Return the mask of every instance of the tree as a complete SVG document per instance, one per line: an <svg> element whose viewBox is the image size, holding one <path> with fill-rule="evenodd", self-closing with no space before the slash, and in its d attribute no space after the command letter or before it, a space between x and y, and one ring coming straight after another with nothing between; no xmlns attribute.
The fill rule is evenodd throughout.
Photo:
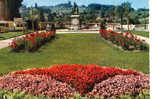
<svg viewBox="0 0 153 99"><path fill-rule="evenodd" d="M20 17L19 8L23 5L21 4L23 0L7 0L8 6L8 10L10 10L10 18L12 21L14 17Z"/></svg>
<svg viewBox="0 0 153 99"><path fill-rule="evenodd" d="M100 15L101 13L101 18L104 18L105 16L105 12L107 11L101 10L101 11Z"/></svg>
<svg viewBox="0 0 153 99"><path fill-rule="evenodd" d="M108 12L109 12L109 16L110 16L112 22L114 23L115 18L115 13L114 8L116 7L111 7L113 8L110 8ZM113 25L113 31L114 29L114 24Z"/></svg>
<svg viewBox="0 0 153 99"><path fill-rule="evenodd" d="M1 5L0 13L1 17L0 15L1 19L8 20L13 20L14 17L20 17L19 10L19 9L21 6L21 4L22 0L0 0L0 7Z"/></svg>
<svg viewBox="0 0 153 99"><path fill-rule="evenodd" d="M43 9L41 7L40 11L40 15L39 18L40 16L40 21L43 22L45 21L45 18Z"/></svg>
<svg viewBox="0 0 153 99"><path fill-rule="evenodd" d="M123 6L119 5L121 6L117 6L115 9L115 12L117 17L120 18L121 30L123 30L122 23L123 23L123 19L124 11Z"/></svg>
<svg viewBox="0 0 153 99"><path fill-rule="evenodd" d="M51 13L49 13L48 16L48 21L54 21L55 17L54 19L55 16Z"/></svg>
<svg viewBox="0 0 153 99"><path fill-rule="evenodd" d="M139 19L135 11L133 11L129 13L129 23L132 24L139 24Z"/></svg>
<svg viewBox="0 0 153 99"><path fill-rule="evenodd" d="M125 2L120 5L123 7L124 13L124 17L126 17L127 24L128 26L128 31L129 29L129 25L130 19L130 15L132 11L131 3L127 2Z"/></svg>
<svg viewBox="0 0 153 99"><path fill-rule="evenodd" d="M106 20L102 20L100 26L101 29L106 29Z"/></svg>

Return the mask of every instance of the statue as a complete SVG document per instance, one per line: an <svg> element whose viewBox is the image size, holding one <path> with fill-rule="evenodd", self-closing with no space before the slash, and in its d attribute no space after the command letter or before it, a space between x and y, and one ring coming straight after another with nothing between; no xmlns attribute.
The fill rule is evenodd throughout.
<svg viewBox="0 0 153 99"><path fill-rule="evenodd" d="M79 9L76 3L74 1L74 5L72 9L72 14L77 15L75 14L79 14Z"/></svg>
<svg viewBox="0 0 153 99"><path fill-rule="evenodd" d="M80 25L80 20L79 9L76 3L74 1L74 4L72 8L71 22L71 26L70 29L73 30L79 30L80 28L79 23Z"/></svg>

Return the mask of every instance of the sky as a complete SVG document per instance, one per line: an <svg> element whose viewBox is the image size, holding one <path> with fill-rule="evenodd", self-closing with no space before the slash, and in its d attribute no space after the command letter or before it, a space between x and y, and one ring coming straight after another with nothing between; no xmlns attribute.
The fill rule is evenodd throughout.
<svg viewBox="0 0 153 99"><path fill-rule="evenodd" d="M37 2L38 6L45 6L56 5L62 3L67 3L69 1L74 2L74 1L79 5L87 5L91 3L97 3L111 5L119 5L124 2L128 2L127 1L131 3L132 7L136 9L141 8L149 8L149 0L24 0L23 3L25 5L29 7L32 6L34 6L35 2L36 4Z"/></svg>

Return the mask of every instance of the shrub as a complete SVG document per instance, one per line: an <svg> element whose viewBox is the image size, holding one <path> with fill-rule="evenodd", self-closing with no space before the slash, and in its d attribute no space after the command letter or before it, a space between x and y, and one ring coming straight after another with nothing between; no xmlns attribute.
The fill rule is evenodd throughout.
<svg viewBox="0 0 153 99"><path fill-rule="evenodd" d="M147 47L147 43L146 45L145 40L141 40L137 38L139 37L133 35L133 34L129 32L123 33L125 34L120 34L114 31L110 30L108 30L108 31L104 29L100 29L100 33L103 38L108 40L117 45L119 45L125 50L145 50L149 49Z"/></svg>
<svg viewBox="0 0 153 99"><path fill-rule="evenodd" d="M23 50L28 51L36 51L39 47L52 39L55 35L56 31L54 29L53 31L47 32L36 32L28 34L27 34L24 36L20 38L17 38L13 39L13 40L9 45L9 49L10 47L12 51L19 51Z"/></svg>
<svg viewBox="0 0 153 99"><path fill-rule="evenodd" d="M106 20L102 20L100 26L101 29L106 29Z"/></svg>

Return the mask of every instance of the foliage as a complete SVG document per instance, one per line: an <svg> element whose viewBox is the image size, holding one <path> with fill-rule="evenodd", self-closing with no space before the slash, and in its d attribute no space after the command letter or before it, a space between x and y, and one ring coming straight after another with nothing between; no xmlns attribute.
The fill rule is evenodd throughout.
<svg viewBox="0 0 153 99"><path fill-rule="evenodd" d="M106 29L106 20L102 20L100 26L101 29Z"/></svg>
<svg viewBox="0 0 153 99"><path fill-rule="evenodd" d="M22 50L31 51L36 51L39 47L52 39L55 35L55 29L49 32L36 32L28 34L27 34L24 36L20 38L16 38L12 40L12 41L9 45L8 47L12 49L10 50L17 52Z"/></svg>
<svg viewBox="0 0 153 99"><path fill-rule="evenodd" d="M147 43L146 45L145 40L140 40L136 35L135 37L132 33L128 32L124 33L126 34L120 34L116 32L111 30L107 31L108 30L101 29L100 32L101 36L105 39L110 41L115 44L122 47L123 49L128 50L147 50L148 48Z"/></svg>
<svg viewBox="0 0 153 99"><path fill-rule="evenodd" d="M142 90L142 92L137 95L133 96L134 95L124 95L120 96L121 98L122 99L150 99L150 95L149 90Z"/></svg>
<svg viewBox="0 0 153 99"><path fill-rule="evenodd" d="M109 18L108 22L119 22L119 18L121 21L121 16L122 18L122 24L137 24L144 23L142 19L146 18L146 23L148 23L149 10L147 9L140 9L136 10L133 8L132 8L130 3L129 2L125 2L118 6L110 5L105 5L92 3L87 6L78 6L80 14L87 13L83 15L85 18L84 23L92 22L96 22L96 20L95 19L100 16L103 18ZM53 21L51 18L52 16L54 20L54 21L58 21L61 16L64 21L65 22L69 21L70 18L67 18L71 15L72 11L72 6L70 2L67 3L64 3L53 6L48 6L40 7L44 9L44 13L43 13L46 19L48 16L48 20ZM28 16L31 16L31 14L28 14L26 11L30 12L32 9L30 8L26 8L21 15L22 17L23 15L24 19L27 19ZM35 14L34 17L39 16L39 13L41 9L38 7L33 9L34 14ZM51 11L48 10L52 9L51 10Z"/></svg>
<svg viewBox="0 0 153 99"><path fill-rule="evenodd" d="M124 29L122 27L123 21L124 11L123 6L120 5L120 6L115 7L115 11L117 18L119 18L120 19L121 29Z"/></svg>
<svg viewBox="0 0 153 99"><path fill-rule="evenodd" d="M45 18L43 9L41 7L40 12L40 16L39 14L40 18L40 21L43 22L45 21Z"/></svg>
<svg viewBox="0 0 153 99"><path fill-rule="evenodd" d="M10 91L4 90L0 90L0 99L51 99L47 96L41 96L43 95L34 96L30 94L27 94L23 92L20 92L16 90Z"/></svg>
<svg viewBox="0 0 153 99"><path fill-rule="evenodd" d="M48 21L53 22L55 19L55 15L53 13L49 13L48 16Z"/></svg>
<svg viewBox="0 0 153 99"><path fill-rule="evenodd" d="M127 2L125 2L120 5L123 7L124 11L124 17L126 17L126 18L127 23L125 23L129 25L130 23L130 14L132 11L133 10L131 6L131 3ZM128 29L129 31L129 27L128 25Z"/></svg>
<svg viewBox="0 0 153 99"><path fill-rule="evenodd" d="M0 90L0 99L6 99L4 97L11 99L51 99L47 96L39 95L38 96L34 96L30 94L25 94L24 92L20 92L16 90L13 91L13 92L5 90ZM134 97L135 96L129 95L123 95L118 98L123 99L150 99L149 90L143 90L142 93L141 93ZM83 97L78 94L77 94L73 97L68 98L71 99L93 99L93 97ZM94 99L104 99L104 97L100 97L98 96L96 97L95 95ZM112 98L108 98L111 99L117 99L114 97L110 97ZM24 96L21 95L22 93L23 95ZM13 98L16 97L18 98Z"/></svg>
<svg viewBox="0 0 153 99"><path fill-rule="evenodd" d="M9 8L10 12L11 12L10 17L12 21L14 17L20 17L19 10L19 8L23 5L21 4L23 0L6 0L8 4L8 7L5 8ZM7 13L8 13L8 12L7 11Z"/></svg>

